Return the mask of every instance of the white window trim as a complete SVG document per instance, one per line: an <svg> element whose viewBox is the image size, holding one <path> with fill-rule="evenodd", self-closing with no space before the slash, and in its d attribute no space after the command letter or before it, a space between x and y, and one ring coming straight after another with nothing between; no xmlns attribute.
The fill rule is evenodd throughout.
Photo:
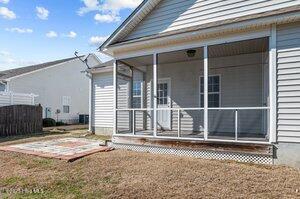
<svg viewBox="0 0 300 199"><path fill-rule="evenodd" d="M221 79L221 75L219 74L212 74L207 76L209 77L207 78L217 76L219 77L219 92L208 92L208 96L210 94L219 94L219 109L221 106L221 96L222 92L221 87L222 89L221 82L222 82ZM204 78L204 76L200 76L199 79L199 106L200 108L204 108L205 107L201 107L201 95L204 95L204 92L201 92L201 78ZM208 108L210 108L209 106Z"/></svg>
<svg viewBox="0 0 300 199"><path fill-rule="evenodd" d="M141 94L139 95L133 95L132 93L132 98L136 97L140 97L141 101L141 106L139 108L143 108L144 104L143 106L143 100L144 88L143 90L144 85L144 81L133 81L133 86L134 84L134 83L139 82L140 82L141 86ZM132 91L133 93L133 89L132 87ZM135 107L133 108L137 108L138 107Z"/></svg>

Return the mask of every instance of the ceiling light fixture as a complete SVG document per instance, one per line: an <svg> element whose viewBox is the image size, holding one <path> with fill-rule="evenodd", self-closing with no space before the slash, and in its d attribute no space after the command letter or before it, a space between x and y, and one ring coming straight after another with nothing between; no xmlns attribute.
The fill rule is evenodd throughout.
<svg viewBox="0 0 300 199"><path fill-rule="evenodd" d="M196 52L196 50L190 49L192 50L187 50L186 52L188 57L192 58L193 57L195 56Z"/></svg>

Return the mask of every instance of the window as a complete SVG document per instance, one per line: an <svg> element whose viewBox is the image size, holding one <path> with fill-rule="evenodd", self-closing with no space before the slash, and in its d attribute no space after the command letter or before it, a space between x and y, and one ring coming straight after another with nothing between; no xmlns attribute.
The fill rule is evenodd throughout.
<svg viewBox="0 0 300 199"><path fill-rule="evenodd" d="M70 113L70 105L71 97L69 96L63 96L62 102L63 106L63 113Z"/></svg>
<svg viewBox="0 0 300 199"><path fill-rule="evenodd" d="M63 113L69 113L70 111L70 107L68 105L64 105L63 108Z"/></svg>
<svg viewBox="0 0 300 199"><path fill-rule="evenodd" d="M157 92L158 100L158 105L167 105L168 103L168 83L159 83L158 86L157 90L158 94Z"/></svg>
<svg viewBox="0 0 300 199"><path fill-rule="evenodd" d="M140 81L134 81L133 84L133 95L132 104L132 108L142 108L142 82Z"/></svg>
<svg viewBox="0 0 300 199"><path fill-rule="evenodd" d="M1 83L0 84L0 91L6 91L6 87L5 84Z"/></svg>
<svg viewBox="0 0 300 199"><path fill-rule="evenodd" d="M208 79L208 107L219 107L220 105L220 76L209 76ZM201 77L200 80L200 106L203 107L204 107L204 77Z"/></svg>

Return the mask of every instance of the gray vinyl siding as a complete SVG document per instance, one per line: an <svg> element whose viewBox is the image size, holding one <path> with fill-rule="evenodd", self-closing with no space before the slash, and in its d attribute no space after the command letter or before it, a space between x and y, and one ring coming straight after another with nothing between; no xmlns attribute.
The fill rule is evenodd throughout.
<svg viewBox="0 0 300 199"><path fill-rule="evenodd" d="M97 74L93 75L93 113L94 115L92 125L96 128L113 128L113 77L111 72L107 72L109 73L105 73ZM129 108L128 104L129 94L128 92L129 88L129 79L118 77L118 88L117 92L118 94L118 99L117 103L119 109L124 109ZM128 111L117 112L119 113L117 117L118 121L117 126L124 130L129 129L130 115Z"/></svg>
<svg viewBox="0 0 300 199"><path fill-rule="evenodd" d="M274 10L287 7L298 5L300 4L300 0L225 0L183 0L162 0L147 17L142 20L135 28L124 40L127 40L156 34L189 27L230 19L251 15Z"/></svg>
<svg viewBox="0 0 300 199"><path fill-rule="evenodd" d="M278 81L278 122L278 141L295 142L300 142L300 23L295 23L277 27L277 55L278 61L277 65L278 69L277 75Z"/></svg>
<svg viewBox="0 0 300 199"><path fill-rule="evenodd" d="M99 74L93 75L93 106L92 111L93 109L93 115L92 126L98 128L100 127L105 128L113 127L113 80L112 73L101 73L103 74Z"/></svg>

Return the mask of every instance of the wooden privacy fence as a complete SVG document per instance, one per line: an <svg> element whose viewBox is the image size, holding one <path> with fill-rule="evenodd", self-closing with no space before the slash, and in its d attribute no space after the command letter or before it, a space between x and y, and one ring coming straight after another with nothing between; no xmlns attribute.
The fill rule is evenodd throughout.
<svg viewBox="0 0 300 199"><path fill-rule="evenodd" d="M0 137L4 137L18 135L23 135L35 133L40 132L42 132L42 107L40 106L26 105L11 105L13 106L8 106L0 107Z"/></svg>

